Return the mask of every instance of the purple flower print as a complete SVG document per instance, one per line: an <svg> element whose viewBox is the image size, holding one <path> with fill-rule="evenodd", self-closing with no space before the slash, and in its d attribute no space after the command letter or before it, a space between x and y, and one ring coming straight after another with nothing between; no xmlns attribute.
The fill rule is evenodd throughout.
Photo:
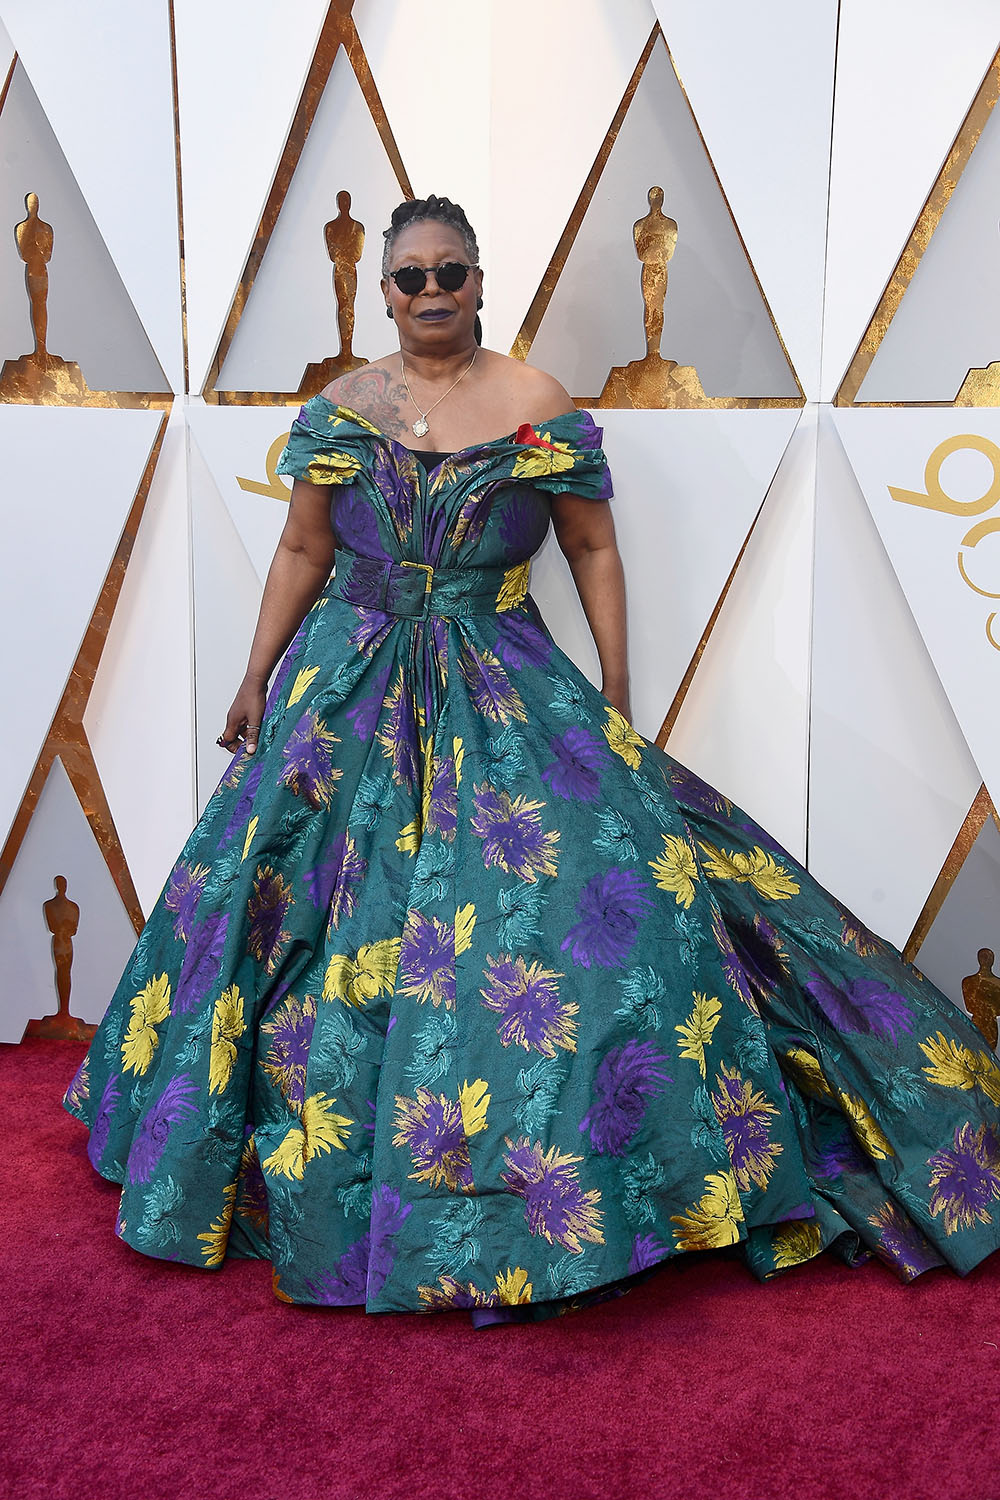
<svg viewBox="0 0 1000 1500"><path fill-rule="evenodd" d="M121 1092L118 1086L119 1074L113 1074L108 1080L103 1091L98 1110L91 1128L87 1149L91 1164L98 1169L110 1135L110 1121Z"/></svg>
<svg viewBox="0 0 1000 1500"><path fill-rule="evenodd" d="M515 720L525 722L527 717L523 703L500 661L487 649L478 650L468 641L458 658L458 670L468 688L473 705L478 713L488 720L506 725Z"/></svg>
<svg viewBox="0 0 1000 1500"><path fill-rule="evenodd" d="M770 1140L769 1132L773 1118L779 1114L778 1108L737 1071L729 1069L722 1063L716 1091L712 1093L711 1100L725 1139L737 1185L741 1191L748 1191L753 1184L762 1189L766 1187L782 1147Z"/></svg>
<svg viewBox="0 0 1000 1500"><path fill-rule="evenodd" d="M412 692L401 667L398 677L385 700L385 706L389 711L382 726L376 736L384 755L391 761L393 781L410 791L417 779L420 749L415 706Z"/></svg>
<svg viewBox="0 0 1000 1500"><path fill-rule="evenodd" d="M509 1150L503 1155L507 1170L501 1174L501 1179L510 1192L525 1199L525 1215L530 1233L543 1236L549 1243L558 1243L571 1253L580 1253L584 1249L583 1241L603 1245L602 1214L598 1206L600 1190L583 1191L574 1166L582 1158L561 1152L554 1144L546 1152L539 1141L532 1143L526 1135L514 1142L505 1137Z"/></svg>
<svg viewBox="0 0 1000 1500"><path fill-rule="evenodd" d="M516 563L531 555L540 543L548 524L548 514L543 503L533 494L514 491L509 498L505 498L499 519L499 533L509 562Z"/></svg>
<svg viewBox="0 0 1000 1500"><path fill-rule="evenodd" d="M636 1235L628 1267L628 1274L634 1274L658 1264L670 1254L668 1248L660 1243L651 1232L644 1235Z"/></svg>
<svg viewBox="0 0 1000 1500"><path fill-rule="evenodd" d="M333 796L336 781L343 775L342 771L332 766L332 750L338 739L314 710L307 710L301 717L286 742L283 753L286 764L279 781L297 796L303 796L313 808L329 807Z"/></svg>
<svg viewBox="0 0 1000 1500"><path fill-rule="evenodd" d="M903 996L889 989L887 985L877 980L861 977L848 981L846 990L835 987L823 975L812 973L805 987L813 996L823 1013L836 1029L844 1033L876 1035L898 1047L899 1033L912 1034L913 1013Z"/></svg>
<svg viewBox="0 0 1000 1500"><path fill-rule="evenodd" d="M265 965L268 974L273 974L277 968L283 946L292 934L282 926L294 901L292 888L282 874L265 865L258 867L254 882L254 888L247 904L248 921L247 950L259 962Z"/></svg>
<svg viewBox="0 0 1000 1500"><path fill-rule="evenodd" d="M555 1058L557 1048L574 1051L576 1047L576 1017L579 1008L577 1004L560 1001L558 982L562 974L545 968L537 961L528 964L523 956L500 955L496 958L488 957L484 976L488 986L480 990L485 1006L498 1013L502 1019L497 1029L503 1046L519 1045L526 1050L534 1049L545 1057Z"/></svg>
<svg viewBox="0 0 1000 1500"><path fill-rule="evenodd" d="M588 969L594 964L604 967L622 967L636 940L639 922L652 909L653 903L645 893L646 887L635 871L620 867L612 867L606 873L593 876L586 884L578 900L577 913L580 919L570 930L561 945L562 950L571 950L572 961Z"/></svg>
<svg viewBox="0 0 1000 1500"><path fill-rule="evenodd" d="M454 838L457 827L457 786L454 761L451 756L441 758L435 757L433 761L426 832L439 832L444 839L450 840Z"/></svg>
<svg viewBox="0 0 1000 1500"><path fill-rule="evenodd" d="M174 1007L175 1014L185 1014L194 1008L205 998L217 975L221 962L225 944L229 919L229 913L213 912L208 915L202 923L195 927L188 941L177 985Z"/></svg>
<svg viewBox="0 0 1000 1500"><path fill-rule="evenodd" d="M396 1109L394 1145L408 1147L416 1170L409 1175L418 1181L425 1181L434 1189L443 1183L450 1191L471 1190L474 1185L467 1137L464 1128L460 1103L443 1094L435 1095L427 1088L419 1087L414 1098L395 1096Z"/></svg>
<svg viewBox="0 0 1000 1500"><path fill-rule="evenodd" d="M501 612L496 617L498 636L498 653L501 660L512 669L520 671L526 664L533 667L545 667L550 660L552 649L552 640L533 619L519 613Z"/></svg>
<svg viewBox="0 0 1000 1500"><path fill-rule="evenodd" d="M306 1281L305 1286L317 1303L327 1306L348 1306L365 1304L366 1298L371 1233L366 1232L363 1236L348 1247L337 1261L332 1269L321 1272L314 1280Z"/></svg>
<svg viewBox="0 0 1000 1500"><path fill-rule="evenodd" d="M315 908L329 911L329 928L338 928L341 920L352 915L356 905L358 889L367 871L368 861L358 852L350 833L340 833L332 841L328 858L303 875L303 883Z"/></svg>
<svg viewBox="0 0 1000 1500"><path fill-rule="evenodd" d="M347 717L353 721L354 733L359 740L367 742L372 738L382 709L391 671L389 666L375 674L369 693L358 700L356 704L347 710Z"/></svg>
<svg viewBox="0 0 1000 1500"><path fill-rule="evenodd" d="M380 539L377 517L371 502L354 487L337 487L334 495L331 508L331 518L334 531L341 545L362 556L384 558L388 555Z"/></svg>
<svg viewBox="0 0 1000 1500"><path fill-rule="evenodd" d="M373 477L389 511L398 539L404 543L412 533L413 519L413 492L418 483L417 462L402 449L397 448L395 454L388 444L379 443L375 445L372 471Z"/></svg>
<svg viewBox="0 0 1000 1500"><path fill-rule="evenodd" d="M228 846L237 833L244 830L249 820L254 799L265 769L264 759L257 756L243 777L240 788L240 795L233 809L219 844L220 851Z"/></svg>
<svg viewBox="0 0 1000 1500"><path fill-rule="evenodd" d="M910 1280L925 1270L945 1264L916 1225L898 1204L890 1201L879 1211L869 1216L868 1222L879 1231L879 1256L900 1271Z"/></svg>
<svg viewBox="0 0 1000 1500"><path fill-rule="evenodd" d="M174 868L163 899L165 907L175 913L174 926L175 937L186 942L189 938L197 907L202 895L209 872L209 866L200 864L191 865L181 862Z"/></svg>
<svg viewBox="0 0 1000 1500"><path fill-rule="evenodd" d="M542 771L542 779L548 782L554 794L566 800L595 801L600 791L599 771L609 763L609 755L600 742L584 728L573 725L560 736L553 736L548 745L556 758Z"/></svg>
<svg viewBox="0 0 1000 1500"><path fill-rule="evenodd" d="M191 1097L200 1091L189 1075L183 1074L171 1079L162 1093L148 1111L143 1119L128 1156L128 1178L131 1183L149 1182L161 1159L173 1127L185 1117L195 1113L197 1108Z"/></svg>
<svg viewBox="0 0 1000 1500"><path fill-rule="evenodd" d="M412 1209L412 1204L402 1204L399 1193L386 1184L381 1184L373 1193L371 1216L370 1247L368 1270L368 1297L373 1298L379 1295L392 1270L396 1254L395 1239Z"/></svg>
<svg viewBox="0 0 1000 1500"><path fill-rule="evenodd" d="M953 1149L943 1149L929 1158L931 1196L929 1206L932 1215L943 1214L947 1234L974 1227L976 1223L988 1224L992 1222L992 1206L1000 1197L1000 1138L994 1128L983 1123L976 1131L968 1121L956 1130Z"/></svg>
<svg viewBox="0 0 1000 1500"><path fill-rule="evenodd" d="M671 791L680 805L712 815L720 814L727 817L732 810L732 803L695 774L679 763L672 763L670 771L669 783Z"/></svg>
<svg viewBox="0 0 1000 1500"><path fill-rule="evenodd" d="M593 1103L578 1125L581 1132L589 1132L591 1143L596 1152L620 1157L625 1155L642 1124L649 1099L662 1093L665 1085L673 1081L661 1069L667 1058L650 1042L641 1043L633 1039L608 1051L597 1068L593 1083Z"/></svg>
<svg viewBox="0 0 1000 1500"><path fill-rule="evenodd" d="M310 1047L317 1014L317 1002L307 995L302 1001L288 994L269 1013L259 1026L262 1037L270 1039L260 1063L262 1071L278 1088L293 1109L301 1110L305 1097L305 1082Z"/></svg>
<svg viewBox="0 0 1000 1500"><path fill-rule="evenodd" d="M413 996L422 1002L430 1000L436 1008L443 1003L448 1010L455 1006L455 925L413 910L408 914L403 933L396 986L398 993Z"/></svg>
<svg viewBox="0 0 1000 1500"><path fill-rule="evenodd" d="M539 874L555 875L559 832L542 832L541 813L544 803L527 799L522 794L513 799L506 790L497 790L487 782L474 787L474 812L471 822L472 831L483 841L483 861L487 868L498 866L509 873L517 874L523 880L534 882Z"/></svg>

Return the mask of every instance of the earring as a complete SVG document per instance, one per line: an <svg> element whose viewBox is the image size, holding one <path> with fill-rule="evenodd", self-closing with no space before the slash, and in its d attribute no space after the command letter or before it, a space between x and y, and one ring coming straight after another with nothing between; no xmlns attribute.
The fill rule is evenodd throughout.
<svg viewBox="0 0 1000 1500"><path fill-rule="evenodd" d="M476 305L477 311L483 309L484 301L481 294L477 296L477 300Z"/></svg>
<svg viewBox="0 0 1000 1500"><path fill-rule="evenodd" d="M392 307L388 304L386 304L386 315L390 320L394 320L394 315Z"/></svg>

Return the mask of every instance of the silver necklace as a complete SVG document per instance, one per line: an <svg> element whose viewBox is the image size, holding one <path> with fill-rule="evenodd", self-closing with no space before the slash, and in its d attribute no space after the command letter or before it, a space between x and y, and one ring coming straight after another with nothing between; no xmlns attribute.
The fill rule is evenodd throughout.
<svg viewBox="0 0 1000 1500"><path fill-rule="evenodd" d="M469 372L475 363L479 351L477 347L469 364L446 391L425 411L421 409L413 396L407 381L403 357L401 352L401 371L404 387L410 400L420 415L418 420L412 423L411 430L416 437L423 437L429 430L428 416L435 408L457 385Z"/></svg>

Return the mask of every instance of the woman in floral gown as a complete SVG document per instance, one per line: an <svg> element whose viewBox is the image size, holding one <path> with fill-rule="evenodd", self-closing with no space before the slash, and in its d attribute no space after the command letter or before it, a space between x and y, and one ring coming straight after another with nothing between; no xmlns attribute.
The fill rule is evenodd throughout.
<svg viewBox="0 0 1000 1500"><path fill-rule="evenodd" d="M142 1253L217 1268L229 1254L270 1259L278 1295L292 1301L400 1311L468 1307L477 1323L544 1316L615 1293L681 1253L736 1247L762 1279L831 1248L851 1263L875 1253L906 1280L941 1264L963 1273L996 1248L1000 1234L1000 1067L962 1012L840 906L745 814L632 730L628 717L623 591L600 431L549 376L476 345L482 278L473 234L456 206L437 198L400 206L387 233L383 291L401 349L336 382L302 409L279 467L296 478L287 524L267 581L249 666L220 741L237 754L175 866L65 1103L89 1127L92 1164L123 1188L117 1233ZM528 592L530 563L553 521L597 641L604 679L599 693L552 641Z"/></svg>

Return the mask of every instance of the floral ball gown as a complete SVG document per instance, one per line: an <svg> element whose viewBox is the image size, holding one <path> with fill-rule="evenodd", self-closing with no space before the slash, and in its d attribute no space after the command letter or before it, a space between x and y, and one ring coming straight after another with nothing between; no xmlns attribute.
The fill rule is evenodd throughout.
<svg viewBox="0 0 1000 1500"><path fill-rule="evenodd" d="M875 1253L906 1280L943 1263L963 1274L997 1246L1000 1229L1000 1067L966 1017L887 944L865 929L738 808L637 734L555 645L527 591L530 560L547 533L551 495L611 496L600 431L584 411L425 463L352 411L316 396L295 421L280 471L329 487L338 550L335 574L304 621L275 677L256 755L238 752L176 864L65 1103L90 1128L89 1155L98 1172L122 1185L118 1235L144 1254L215 1268L230 1254L271 1260L276 1293L289 1301L395 1311L470 1308L475 1323L544 1317L621 1291L673 1256L735 1246L761 1279L832 1249L851 1263Z"/></svg>

